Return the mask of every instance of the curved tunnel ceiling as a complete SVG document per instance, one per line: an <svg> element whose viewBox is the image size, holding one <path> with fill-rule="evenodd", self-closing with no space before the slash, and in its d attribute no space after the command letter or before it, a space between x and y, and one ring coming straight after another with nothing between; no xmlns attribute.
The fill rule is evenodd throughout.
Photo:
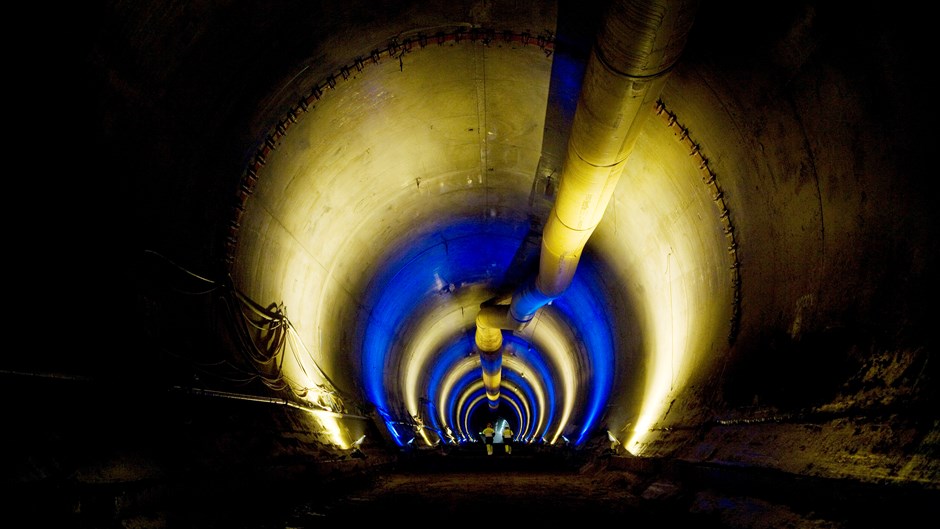
<svg viewBox="0 0 940 529"><path fill-rule="evenodd" d="M481 304L516 290L536 272L541 232L555 196L561 167L546 168L543 137L556 57L553 38L519 29L450 27L426 29L350 58L340 70L309 81L311 89L274 125L246 171L229 256L234 284L254 300L284 306L304 358L282 368L296 388L314 388L326 381L376 407L395 443L450 441L473 439L489 415L472 331ZM518 426L521 440L581 443L598 429L646 431L684 387L719 358L735 331L738 279L732 216L702 148L710 136L706 128L692 136L669 107L670 98L683 98L680 81L657 103L641 110L650 113L607 208L587 246L570 288L542 310L523 331L507 332L499 413ZM578 86L580 68L557 68L555 82ZM620 425L605 415L611 406L618 409Z"/></svg>

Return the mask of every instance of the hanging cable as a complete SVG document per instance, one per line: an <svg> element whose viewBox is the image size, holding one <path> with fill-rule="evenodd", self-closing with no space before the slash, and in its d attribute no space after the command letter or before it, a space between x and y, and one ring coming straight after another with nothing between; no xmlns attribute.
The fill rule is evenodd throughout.
<svg viewBox="0 0 940 529"><path fill-rule="evenodd" d="M191 272L157 252L147 250L145 254L158 257L171 265L177 270L207 286L199 289L180 289L173 281L168 281L171 291L189 296L212 295L208 309L231 340L232 350L237 354L221 360L201 362L189 355L182 355L162 347L169 356L188 361L192 369L206 376L210 376L229 384L243 386L256 382L275 392L287 392L292 397L306 402L301 407L334 413L346 413L345 400L355 401L347 395L340 393L333 382L314 359L288 318L283 304L270 304L266 308L232 286L231 280L215 281ZM293 362L307 383L296 381L285 374L285 362ZM313 363L316 373L310 369L309 362Z"/></svg>

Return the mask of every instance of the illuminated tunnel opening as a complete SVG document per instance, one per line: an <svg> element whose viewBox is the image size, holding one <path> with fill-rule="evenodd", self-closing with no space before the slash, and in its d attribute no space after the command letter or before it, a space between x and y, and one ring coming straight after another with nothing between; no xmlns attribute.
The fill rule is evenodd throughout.
<svg viewBox="0 0 940 529"><path fill-rule="evenodd" d="M508 424L514 433L514 439L519 440L517 428L518 422L518 417L513 409L505 402L501 402L496 410L492 410L485 406L476 410L473 414L470 421L476 440L483 442L482 431L488 423L491 423L496 431L494 435L494 443L503 443L503 428Z"/></svg>
<svg viewBox="0 0 940 529"><path fill-rule="evenodd" d="M587 252L569 289L548 308L553 317L535 320L530 329L519 333L504 332L505 352L502 361L502 393L497 410L489 410L482 382L480 360L473 343L473 318L481 302L516 285L504 284L519 271L511 270L529 234L529 224L505 220L454 219L451 223L410 240L372 276L359 325L362 387L395 443L403 447L416 437L415 431L423 428L444 442L473 442L487 421L499 418L510 421L520 442L558 439L559 434L579 446L599 427L613 384L616 358L607 301L598 265ZM413 330L433 327L434 320L456 311L464 315L463 328L447 328L448 335L425 344ZM403 395L413 396L411 405Z"/></svg>

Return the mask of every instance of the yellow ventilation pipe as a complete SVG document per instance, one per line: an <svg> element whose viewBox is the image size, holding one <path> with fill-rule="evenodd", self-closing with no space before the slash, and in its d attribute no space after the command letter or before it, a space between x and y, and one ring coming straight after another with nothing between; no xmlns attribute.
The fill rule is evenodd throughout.
<svg viewBox="0 0 940 529"><path fill-rule="evenodd" d="M589 57L580 96L574 118L557 196L542 236L539 271L535 280L514 293L509 306L484 303L476 320L475 342L481 356L484 382L491 409L498 407L502 346L502 330L518 330L524 328L540 308L561 295L571 283L585 245L601 219L646 118L652 113L669 73L683 51L698 5L698 0L615 0L609 7Z"/></svg>

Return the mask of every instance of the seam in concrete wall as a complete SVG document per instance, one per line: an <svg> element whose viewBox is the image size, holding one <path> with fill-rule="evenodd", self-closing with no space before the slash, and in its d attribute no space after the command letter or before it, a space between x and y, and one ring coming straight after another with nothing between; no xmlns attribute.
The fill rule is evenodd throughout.
<svg viewBox="0 0 940 529"><path fill-rule="evenodd" d="M492 42L519 43L524 46L535 45L542 49L548 58L554 51L554 36L549 34L532 34L528 31L517 32L461 26L449 31L440 31L432 35L419 34L399 40L392 38L383 49L373 49L367 57L357 56L353 61L327 76L319 82L276 124L258 149L254 158L247 168L237 192L233 215L227 227L225 262L226 268L233 265L238 242L238 237L247 201L254 191L261 170L271 152L276 150L279 140L286 135L291 125L297 123L299 116L308 111L322 96L325 90L335 89L339 80L347 81L354 76L353 71L362 72L366 66L390 59L401 60L406 53L413 51L415 47L424 48L433 42L439 46L449 42L459 43L463 41L489 46Z"/></svg>
<svg viewBox="0 0 940 529"><path fill-rule="evenodd" d="M660 98L656 105L657 115L661 116L669 127L677 131L678 140L690 148L689 156L695 157L699 164L703 183L709 187L719 212L719 218L725 234L729 241L728 251L731 262L730 266L731 280L733 291L729 334L728 339L729 344L733 344L738 334L740 321L741 286L740 261L737 252L738 245L735 235L735 229L731 218L731 214L716 174L709 165L709 160L702 151L699 143L692 139L688 128L679 123L676 114L668 110L664 102Z"/></svg>

